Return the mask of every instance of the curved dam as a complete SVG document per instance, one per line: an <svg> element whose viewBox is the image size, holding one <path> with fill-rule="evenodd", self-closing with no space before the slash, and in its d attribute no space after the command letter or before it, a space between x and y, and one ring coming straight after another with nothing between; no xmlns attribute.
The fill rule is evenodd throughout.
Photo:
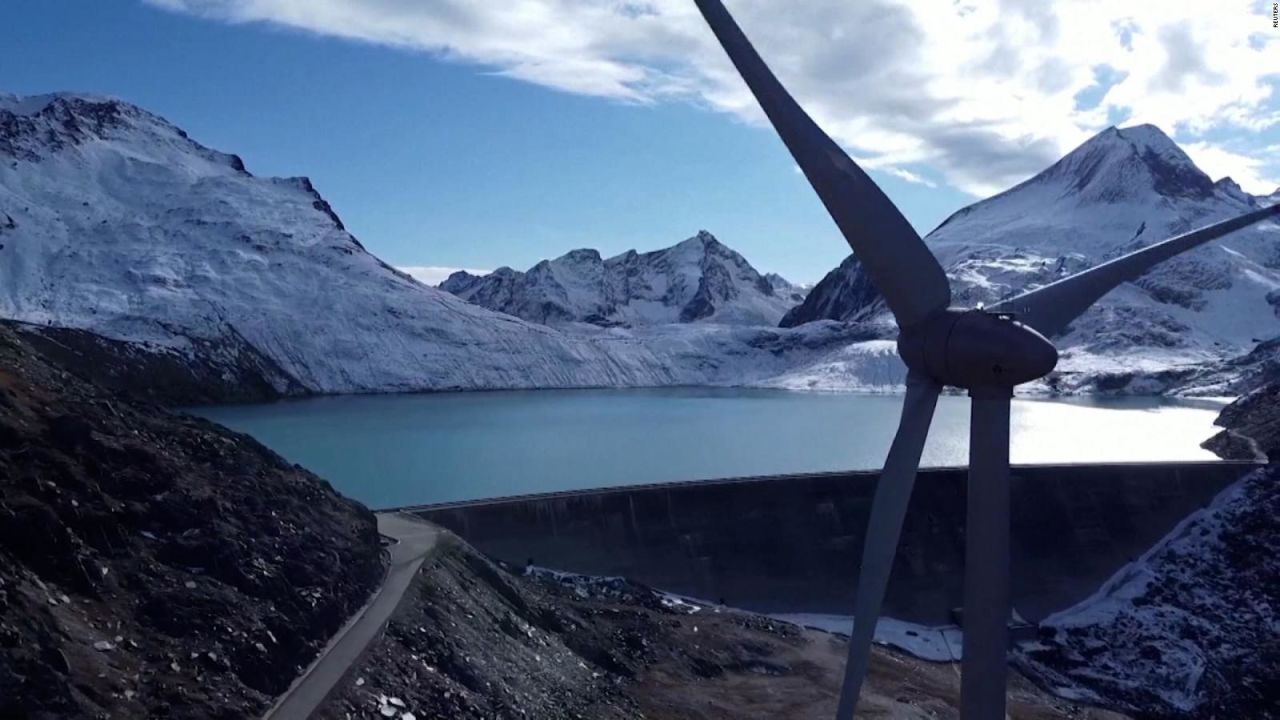
<svg viewBox="0 0 1280 720"><path fill-rule="evenodd" d="M527 562L585 574L620 575L669 591L762 612L850 614L871 500L879 472L873 471L743 478L601 489L402 508L453 531L484 552L518 566ZM1124 564L1140 555L1190 513L1208 504L1218 492L1261 464L1216 462L1014 466L1012 473L1012 578L1015 609L1031 622L1084 599ZM962 598L966 468L939 468L920 471L905 523L884 610L886 615L924 624L947 624Z"/></svg>

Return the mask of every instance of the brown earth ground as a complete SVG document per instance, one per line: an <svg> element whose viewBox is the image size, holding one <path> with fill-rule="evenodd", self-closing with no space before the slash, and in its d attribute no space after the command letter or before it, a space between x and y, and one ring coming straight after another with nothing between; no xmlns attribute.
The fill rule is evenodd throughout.
<svg viewBox="0 0 1280 720"><path fill-rule="evenodd" d="M759 718L828 718L834 715L846 648L844 638L735 610L704 608L692 613L648 588L622 580L521 574L487 559L453 536L447 536L436 555L427 561L383 635L336 690L318 716L333 719L373 717L416 718L634 718L708 720ZM869 690L858 718L958 718L959 666L925 661L879 646L873 654ZM1009 717L1015 720L1085 719L1114 720L1125 716L1074 704L1052 696L1011 672Z"/></svg>

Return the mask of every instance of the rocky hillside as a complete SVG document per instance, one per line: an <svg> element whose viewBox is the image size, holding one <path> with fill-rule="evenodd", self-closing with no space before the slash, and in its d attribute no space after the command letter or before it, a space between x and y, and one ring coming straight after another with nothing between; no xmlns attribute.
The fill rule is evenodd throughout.
<svg viewBox="0 0 1280 720"><path fill-rule="evenodd" d="M138 341L132 342L108 338L84 330L0 320L0 325L11 329L40 353L61 366L71 368L101 387L156 403L184 406L213 403L268 401L291 395L303 395L309 391L248 345L229 348L215 341L191 339L191 347L181 350L167 345Z"/></svg>
<svg viewBox="0 0 1280 720"><path fill-rule="evenodd" d="M519 573L491 561L452 537L424 567L382 637L317 714L326 720L361 717L420 718L535 718L542 720L718 720L829 719L834 713L846 650L843 638L750 613L687 602L620 578L587 577L541 570ZM869 717L918 718L956 717L959 684L955 666L926 662L883 648L874 649L864 708ZM1122 716L1052 697L1015 673L1009 682L1013 720L1122 720Z"/></svg>
<svg viewBox="0 0 1280 720"><path fill-rule="evenodd" d="M868 321L882 315L887 309L882 297L867 273L862 273L860 263L855 255L850 254L837 268L826 275L814 286L801 303L789 310L780 321L781 327L793 327L817 320L826 319L848 322Z"/></svg>
<svg viewBox="0 0 1280 720"><path fill-rule="evenodd" d="M1272 382L1239 398L1223 409L1215 423L1225 428L1202 445L1225 459L1255 460L1263 458L1273 463L1280 462L1280 382Z"/></svg>
<svg viewBox="0 0 1280 720"><path fill-rule="evenodd" d="M702 322L776 326L784 313L804 299L802 291L776 274L762 275L745 259L706 231L666 249L644 253L633 250L604 260L595 249L577 249L552 260L544 260L523 273L505 267L483 277L460 271L449 277L440 288L481 306L539 323L554 324L580 322L606 326Z"/></svg>
<svg viewBox="0 0 1280 720"><path fill-rule="evenodd" d="M1077 606L1051 616L1041 624L1041 639L1019 648L1019 666L1046 687L1058 688L1055 692L1116 707L1143 718L1280 718L1280 637L1276 612L1280 599L1280 466L1267 466L1224 490L1211 505L1187 518L1156 546L1121 570L1091 597Z"/></svg>
<svg viewBox="0 0 1280 720"><path fill-rule="evenodd" d="M1247 195L1227 177L1214 183L1160 129L1146 125L1103 131L1036 176L1007 191L958 211L925 238L951 277L955 304L970 306L997 301L1170 236L1272 203L1272 199ZM1064 390L1105 379L1139 392L1163 392L1200 370L1218 368L1224 361L1244 355L1280 333L1280 224L1268 220L1158 266L1141 279L1118 288L1077 321L1059 343L1063 351L1059 388ZM831 272L782 323L791 327L818 319L865 320L885 314L882 302L853 258ZM1232 375L1201 379L1203 392L1229 394L1238 391Z"/></svg>
<svg viewBox="0 0 1280 720"><path fill-rule="evenodd" d="M0 718L105 717L241 718L258 716L382 580L382 562L374 518L366 508L337 495L326 482L284 460L251 439L196 418L170 413L99 388L47 359L12 331L0 326Z"/></svg>

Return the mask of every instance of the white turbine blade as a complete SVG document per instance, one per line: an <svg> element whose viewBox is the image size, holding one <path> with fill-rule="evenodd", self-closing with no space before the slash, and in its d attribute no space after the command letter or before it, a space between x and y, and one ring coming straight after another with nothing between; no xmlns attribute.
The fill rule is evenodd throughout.
<svg viewBox="0 0 1280 720"><path fill-rule="evenodd" d="M695 0L702 14L862 264L870 274L901 327L910 326L950 304L950 285L939 263L901 213L870 178L811 119L780 84L719 0Z"/></svg>
<svg viewBox="0 0 1280 720"><path fill-rule="evenodd" d="M1272 216L1280 216L1280 203L1195 230L1173 238L1157 243L992 306L988 311L1014 313L1019 321L1032 327L1046 337L1057 335L1105 294L1123 282L1135 279L1157 264L1202 244Z"/></svg>
<svg viewBox="0 0 1280 720"><path fill-rule="evenodd" d="M840 720L852 718L867 671L871 646L918 467L941 387L924 376L908 375L907 388L900 423L878 482L867 527L856 595L854 625L850 638L844 679L836 718Z"/></svg>
<svg viewBox="0 0 1280 720"><path fill-rule="evenodd" d="M963 617L963 651L961 667L961 720L985 720L1005 717L1007 669L1008 627L1010 615L1010 500L1009 451L1011 387L971 389L971 413Z"/></svg>

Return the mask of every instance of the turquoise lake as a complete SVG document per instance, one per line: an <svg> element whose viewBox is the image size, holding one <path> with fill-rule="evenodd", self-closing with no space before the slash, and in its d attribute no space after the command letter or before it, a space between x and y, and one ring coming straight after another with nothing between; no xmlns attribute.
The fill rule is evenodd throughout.
<svg viewBox="0 0 1280 720"><path fill-rule="evenodd" d="M338 490L376 508L553 491L734 476L879 468L898 422L900 396L824 394L766 390L683 388L677 389L533 391L326 397L256 405L212 406L187 410L251 435L289 459L327 478ZM1212 423L1223 402L1143 398L1094 398L1061 400L1014 400L1011 456L1014 463L1068 463L1215 459L1198 445L1216 431ZM923 455L926 466L966 465L969 402L966 396L943 396Z"/></svg>

